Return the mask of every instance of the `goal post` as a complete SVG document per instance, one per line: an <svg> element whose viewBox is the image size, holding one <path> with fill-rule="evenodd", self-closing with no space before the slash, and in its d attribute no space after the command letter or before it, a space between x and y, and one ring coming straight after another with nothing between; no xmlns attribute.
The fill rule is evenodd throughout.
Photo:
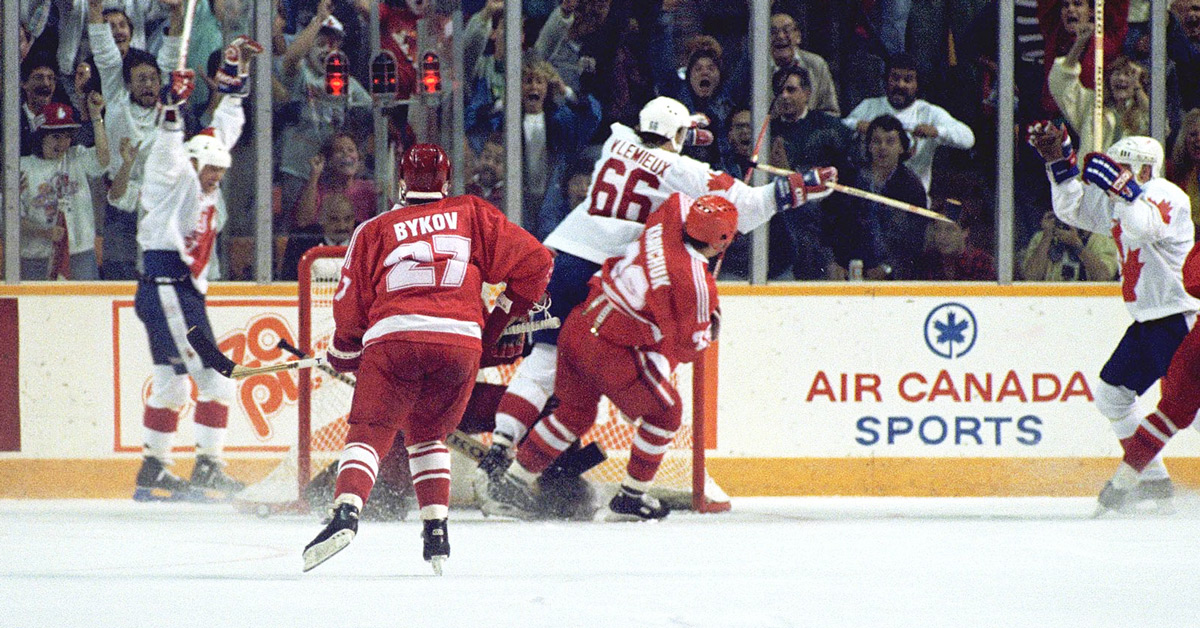
<svg viewBox="0 0 1200 628"><path fill-rule="evenodd" d="M705 471L705 448L715 446L717 349L714 344L695 365L683 365L672 376L684 402L684 418L656 476L651 493L675 509L692 509L704 513L730 510L729 498ZM318 369L296 370L298 398L298 434L294 451L288 453L278 470L267 477L275 486L288 485L289 500L303 508L307 485L320 473L338 460L348 429L347 418L354 389ZM298 270L298 348L310 355L322 355L328 350L334 329L332 303L338 286L345 247L320 246L303 254ZM583 476L613 492L625 475L629 449L637 429L605 398L601 403L596 426L580 440L585 444L597 441L609 455L609 459ZM507 386L515 370L516 364L481 369L476 382ZM455 485L470 485L469 478L475 469L464 458L451 467ZM246 493L256 496L245 501L276 504L286 500L261 498L267 491L253 485ZM503 287L486 285L482 296L492 304ZM486 444L490 444L490 432L477 435ZM466 503L460 490L454 497L456 504Z"/></svg>

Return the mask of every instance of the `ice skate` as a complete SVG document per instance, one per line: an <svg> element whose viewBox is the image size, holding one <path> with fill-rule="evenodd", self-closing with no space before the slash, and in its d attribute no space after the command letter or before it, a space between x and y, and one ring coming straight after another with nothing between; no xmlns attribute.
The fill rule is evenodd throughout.
<svg viewBox="0 0 1200 628"><path fill-rule="evenodd" d="M536 500L528 484L514 475L510 471L502 474L496 479L488 483L486 498L481 503L481 510L485 515L510 517L528 520L536 519L538 510Z"/></svg>
<svg viewBox="0 0 1200 628"><path fill-rule="evenodd" d="M424 546L423 551L423 556L426 561L430 562L435 574L439 576L443 575L443 564L450 554L450 548L448 540L447 519L428 519L423 521L424 526L422 536Z"/></svg>
<svg viewBox="0 0 1200 628"><path fill-rule="evenodd" d="M608 511L605 515L605 521L648 521L664 519L669 513L669 509L657 499L645 493L622 486L609 503Z"/></svg>
<svg viewBox="0 0 1200 628"><path fill-rule="evenodd" d="M136 501L169 501L188 500L193 498L193 491L189 483L167 470L165 463L160 459L154 456L145 456L137 475L135 492L132 498Z"/></svg>
<svg viewBox="0 0 1200 628"><path fill-rule="evenodd" d="M493 481L505 472L511 463L512 459L512 448L503 444L498 443L494 443L478 464L478 469L488 476Z"/></svg>
<svg viewBox="0 0 1200 628"><path fill-rule="evenodd" d="M1173 514L1176 510L1173 501L1175 490L1171 478L1162 478L1158 479L1143 479L1139 481L1133 495L1135 500L1148 501L1154 501L1157 513L1165 515Z"/></svg>
<svg viewBox="0 0 1200 628"><path fill-rule="evenodd" d="M245 484L231 477L224 472L225 463L216 457L198 454L190 480L190 484L195 494L211 500L227 500L245 488Z"/></svg>
<svg viewBox="0 0 1200 628"><path fill-rule="evenodd" d="M1109 511L1119 511L1128 508L1134 501L1134 493L1138 485L1138 472L1123 461L1113 477L1102 490L1098 498L1098 506L1092 517L1098 517Z"/></svg>
<svg viewBox="0 0 1200 628"><path fill-rule="evenodd" d="M331 519L324 530L306 546L303 552L304 567L302 571L307 572L324 562L349 545L356 535L359 519L360 508L354 504L345 501L335 503Z"/></svg>

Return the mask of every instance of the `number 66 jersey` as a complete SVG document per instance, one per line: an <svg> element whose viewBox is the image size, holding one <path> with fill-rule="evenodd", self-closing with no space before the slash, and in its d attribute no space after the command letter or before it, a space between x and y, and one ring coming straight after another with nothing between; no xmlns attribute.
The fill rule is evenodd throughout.
<svg viewBox="0 0 1200 628"><path fill-rule="evenodd" d="M769 220L779 205L774 184L752 187L723 172L713 170L705 163L665 149L646 147L633 129L615 122L594 169L587 196L545 240L546 246L601 265L609 258L624 255L626 246L638 238L649 215L676 192L693 198L713 194L729 199L738 209L738 232L747 233Z"/></svg>
<svg viewBox="0 0 1200 628"><path fill-rule="evenodd" d="M482 282L507 284L506 292L535 303L542 296L552 267L552 254L531 235L509 221L501 211L483 199L467 195L406 207L398 206L363 223L352 236L342 268L340 284L334 297L335 345L351 352L383 339L400 339L481 349L484 306L481 296Z"/></svg>

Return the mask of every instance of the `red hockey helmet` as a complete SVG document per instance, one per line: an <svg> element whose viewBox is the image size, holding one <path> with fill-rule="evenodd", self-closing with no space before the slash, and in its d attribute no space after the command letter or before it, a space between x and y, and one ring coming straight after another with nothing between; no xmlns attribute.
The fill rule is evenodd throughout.
<svg viewBox="0 0 1200 628"><path fill-rule="evenodd" d="M712 247L719 252L724 252L732 242L737 232L738 214L736 206L730 200L714 195L706 195L698 198L691 204L685 223L685 230L688 236Z"/></svg>
<svg viewBox="0 0 1200 628"><path fill-rule="evenodd" d="M444 198L446 186L449 180L451 168L450 160L442 148L435 144L414 144L404 155L400 164L400 176L402 184L402 197L411 200L432 200Z"/></svg>

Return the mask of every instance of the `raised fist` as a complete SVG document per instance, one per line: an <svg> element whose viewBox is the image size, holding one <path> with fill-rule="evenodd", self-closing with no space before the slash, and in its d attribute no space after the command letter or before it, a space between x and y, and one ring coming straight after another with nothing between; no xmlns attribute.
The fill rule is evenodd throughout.
<svg viewBox="0 0 1200 628"><path fill-rule="evenodd" d="M216 74L217 89L220 93L246 95L249 88L249 65L254 56L261 53L263 49L262 45L246 36L239 36L226 46L223 52L221 65Z"/></svg>
<svg viewBox="0 0 1200 628"><path fill-rule="evenodd" d="M1031 124L1028 128L1028 143L1035 148L1047 163L1056 183L1061 183L1078 175L1077 156L1065 124L1057 126L1054 122L1046 120Z"/></svg>
<svg viewBox="0 0 1200 628"><path fill-rule="evenodd" d="M160 102L167 107L177 107L187 101L195 87L195 74L192 69L172 71L169 75L169 79L160 92Z"/></svg>

